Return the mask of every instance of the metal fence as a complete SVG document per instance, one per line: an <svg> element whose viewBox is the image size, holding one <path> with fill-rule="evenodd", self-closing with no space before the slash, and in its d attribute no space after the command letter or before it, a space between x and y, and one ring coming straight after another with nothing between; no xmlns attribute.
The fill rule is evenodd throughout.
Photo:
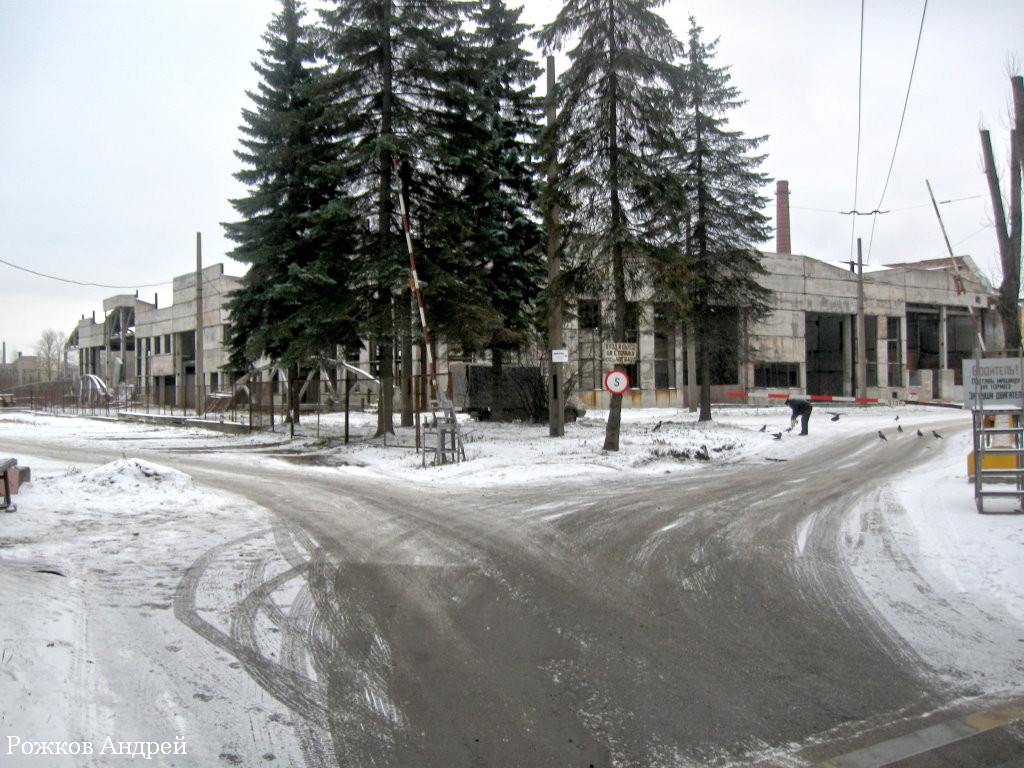
<svg viewBox="0 0 1024 768"><path fill-rule="evenodd" d="M0 396L3 406L24 408L54 414L117 418L123 414L164 419L170 422L196 419L244 425L254 430L273 428L277 424L285 423L289 411L288 388L280 381L251 382L228 390L218 388L189 386L156 386L148 388L128 386L91 388L78 382L48 382L18 386ZM293 391L302 393L298 404L301 412L345 411L346 403L328 386L305 386L305 381L292 382ZM358 411L376 409L376 397L374 392L359 391L349 394L348 409Z"/></svg>

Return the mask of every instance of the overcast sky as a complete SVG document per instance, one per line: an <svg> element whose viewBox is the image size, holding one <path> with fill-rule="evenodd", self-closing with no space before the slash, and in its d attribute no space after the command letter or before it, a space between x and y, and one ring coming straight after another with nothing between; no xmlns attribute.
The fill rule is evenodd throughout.
<svg viewBox="0 0 1024 768"><path fill-rule="evenodd" d="M249 104L245 91L257 85L252 67L276 0L0 0L0 232L0 260L0 292L0 341L6 342L9 361L18 350L29 355L44 328L69 333L82 315L102 317L102 298L139 289L140 297L169 304L170 279L195 268L195 232L202 232L204 265L225 262L228 273L242 274L245 267L224 257L231 247L219 223L237 218L227 200L244 192L234 179L241 109ZM1019 0L930 0L906 120L880 217L858 219L842 214L855 208L868 212L878 205L892 158L925 0L866 0L859 175L857 168L858 77L861 1L852 0L669 0L662 11L683 39L692 13L709 39L720 38L717 63L727 66L748 104L732 116L732 125L750 135L766 135L764 173L791 182L793 252L838 261L851 258L855 236L861 236L870 265L945 256L946 251L924 180L929 179L942 205L943 218L956 252L971 255L994 282L999 279L998 257L979 149L978 127L990 128L1004 169L1008 144L1011 62L1024 63L1024 3ZM538 24L552 20L558 0L526 0L525 19ZM774 186L764 190L774 220ZM26 268L64 281L29 274Z"/></svg>

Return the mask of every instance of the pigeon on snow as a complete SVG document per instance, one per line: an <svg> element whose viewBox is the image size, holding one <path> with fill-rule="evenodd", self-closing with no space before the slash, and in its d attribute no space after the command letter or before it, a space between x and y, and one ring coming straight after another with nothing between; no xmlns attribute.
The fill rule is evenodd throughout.
<svg viewBox="0 0 1024 768"><path fill-rule="evenodd" d="M916 433L918 437L922 437L924 436L921 430L919 429L917 429Z"/></svg>
<svg viewBox="0 0 1024 768"><path fill-rule="evenodd" d="M881 430L878 431L878 436L881 440L886 441L888 440Z"/></svg>
<svg viewBox="0 0 1024 768"><path fill-rule="evenodd" d="M940 439L944 439L942 435L940 435L937 431L933 430L932 429L932 433L935 438Z"/></svg>
<svg viewBox="0 0 1024 768"><path fill-rule="evenodd" d="M652 432L654 431L658 431L662 425L662 421L660 421L652 428Z"/></svg>
<svg viewBox="0 0 1024 768"><path fill-rule="evenodd" d="M780 440L782 439L782 435L781 431L773 434L773 438L776 440Z"/></svg>
<svg viewBox="0 0 1024 768"><path fill-rule="evenodd" d="M763 425L759 431L761 432L765 432L766 430L766 426L768 425Z"/></svg>
<svg viewBox="0 0 1024 768"><path fill-rule="evenodd" d="M897 425L897 431L901 433L904 431L901 425Z"/></svg>
<svg viewBox="0 0 1024 768"><path fill-rule="evenodd" d="M839 420L840 419L840 415L839 413L829 412L831 416L831 417L830 421L835 422Z"/></svg>

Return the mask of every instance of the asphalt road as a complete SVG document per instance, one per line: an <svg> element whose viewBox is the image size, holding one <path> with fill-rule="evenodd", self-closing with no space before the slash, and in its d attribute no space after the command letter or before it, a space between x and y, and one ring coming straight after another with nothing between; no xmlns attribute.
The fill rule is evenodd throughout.
<svg viewBox="0 0 1024 768"><path fill-rule="evenodd" d="M920 658L883 624L857 587L843 557L873 530L852 537L845 523L850 506L887 478L910 470L927 456L927 440L881 443L872 435L844 441L787 462L750 463L655 479L497 487L472 492L424 487L296 466L258 466L245 454L145 456L188 472L201 482L245 496L276 513L275 549L246 572L229 632L206 623L195 604L208 569L249 546L245 538L217 546L191 565L178 588L175 611L180 620L236 658L268 693L288 705L296 718L308 766L494 767L808 765L919 727L919 716L943 711L960 693L942 686ZM8 444L9 451L41 454L41 446Z"/></svg>

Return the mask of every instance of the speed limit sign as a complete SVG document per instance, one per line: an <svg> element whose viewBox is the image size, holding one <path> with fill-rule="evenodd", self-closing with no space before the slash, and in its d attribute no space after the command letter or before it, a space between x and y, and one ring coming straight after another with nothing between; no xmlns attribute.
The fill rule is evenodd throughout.
<svg viewBox="0 0 1024 768"><path fill-rule="evenodd" d="M621 395L629 388L630 384L629 376L624 370L618 369L613 369L605 374L604 379L604 386L605 390L614 395Z"/></svg>

